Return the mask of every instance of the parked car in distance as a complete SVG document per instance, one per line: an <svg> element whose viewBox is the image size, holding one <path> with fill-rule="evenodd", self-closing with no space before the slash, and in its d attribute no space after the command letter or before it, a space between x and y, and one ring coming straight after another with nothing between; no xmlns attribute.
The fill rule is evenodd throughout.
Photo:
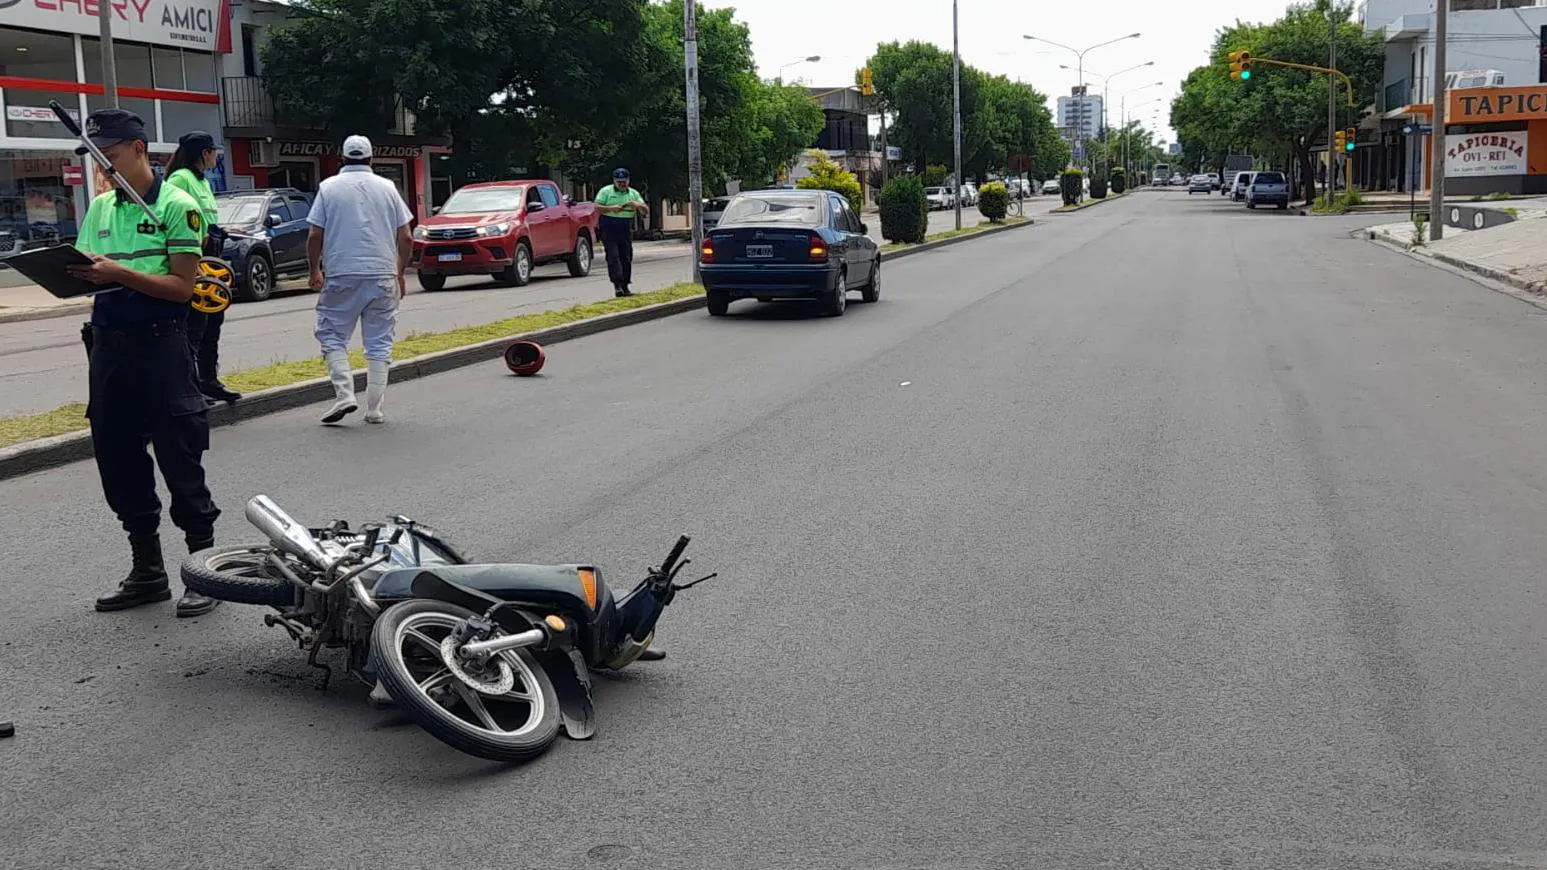
<svg viewBox="0 0 1547 870"><path fill-rule="evenodd" d="M879 301L880 248L867 234L868 228L842 195L820 190L746 192L732 199L714 232L705 234L699 255L701 280L705 288L710 316L724 316L732 300L754 298L764 302L792 299L817 300L828 316L840 316L845 312L849 290L860 289L865 302Z"/></svg>
<svg viewBox="0 0 1547 870"><path fill-rule="evenodd" d="M1061 192L1061 184L1059 179L1055 177L1045 180L1041 187L1041 193L1046 194L1057 194Z"/></svg>
<svg viewBox="0 0 1547 870"><path fill-rule="evenodd" d="M732 197L714 197L705 199L702 214L703 230L706 232L716 226L726 206L730 201Z"/></svg>
<svg viewBox="0 0 1547 870"><path fill-rule="evenodd" d="M1287 179L1281 171L1263 171L1254 173L1246 191L1246 204L1249 209L1254 209L1259 205L1274 204L1281 210L1288 210L1290 194Z"/></svg>
<svg viewBox="0 0 1547 870"><path fill-rule="evenodd" d="M1191 177L1188 183L1188 192L1189 196L1196 192L1200 192L1207 194L1212 192L1212 181L1208 175L1204 174L1196 174Z"/></svg>
<svg viewBox="0 0 1547 870"><path fill-rule="evenodd" d="M926 199L931 210L954 208L956 199L950 189L943 187L929 187L925 189Z"/></svg>
<svg viewBox="0 0 1547 870"><path fill-rule="evenodd" d="M557 184L544 178L469 184L460 188L414 231L412 264L416 267L419 285L427 291L441 290L450 275L487 274L506 286L528 285L534 267L552 262L567 262L571 277L585 277L591 270L598 217L593 203L576 203L560 194Z"/></svg>
<svg viewBox="0 0 1547 870"><path fill-rule="evenodd" d="M1252 177L1255 173L1252 171L1244 171L1237 174L1231 195L1232 201L1239 202L1245 199L1246 191Z"/></svg>
<svg viewBox="0 0 1547 870"><path fill-rule="evenodd" d="M1222 182L1220 174L1216 172L1206 173L1210 180L1211 190L1218 190L1222 187Z"/></svg>
<svg viewBox="0 0 1547 870"><path fill-rule="evenodd" d="M218 214L218 226L228 234L220 256L231 264L236 280L231 294L236 301L263 301L271 296L280 279L308 274L307 239L310 227L306 220L312 200L310 195L293 188L268 188L221 192L215 195Z"/></svg>

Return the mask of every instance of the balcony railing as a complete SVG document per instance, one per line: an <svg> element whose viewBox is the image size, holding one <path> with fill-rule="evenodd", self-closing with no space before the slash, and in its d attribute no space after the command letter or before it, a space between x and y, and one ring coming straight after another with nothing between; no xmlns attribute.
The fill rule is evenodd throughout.
<svg viewBox="0 0 1547 870"><path fill-rule="evenodd" d="M278 116L271 98L258 76L223 77L221 93L225 126L241 128L270 128L278 126L297 127L303 129L323 129L318 123ZM414 116L398 100L388 132L399 135L414 135Z"/></svg>

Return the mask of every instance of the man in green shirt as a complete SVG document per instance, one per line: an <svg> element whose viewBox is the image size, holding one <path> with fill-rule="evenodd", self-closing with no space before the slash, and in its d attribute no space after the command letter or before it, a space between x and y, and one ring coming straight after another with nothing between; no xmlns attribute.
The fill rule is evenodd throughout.
<svg viewBox="0 0 1547 870"><path fill-rule="evenodd" d="M593 199L601 216L598 223L598 237L605 247L609 276L618 297L631 295L632 236L633 222L637 214L649 215L649 207L638 190L631 187L628 169L619 167L613 171L614 183L602 188Z"/></svg>

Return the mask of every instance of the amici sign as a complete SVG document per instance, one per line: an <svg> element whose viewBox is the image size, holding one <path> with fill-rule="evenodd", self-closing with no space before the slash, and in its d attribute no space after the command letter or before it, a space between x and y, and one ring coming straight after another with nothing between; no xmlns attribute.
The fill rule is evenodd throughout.
<svg viewBox="0 0 1547 870"><path fill-rule="evenodd" d="M100 13L104 1L113 12L113 36L117 39L229 54L231 45L229 0L0 0L0 25L95 36L100 32Z"/></svg>

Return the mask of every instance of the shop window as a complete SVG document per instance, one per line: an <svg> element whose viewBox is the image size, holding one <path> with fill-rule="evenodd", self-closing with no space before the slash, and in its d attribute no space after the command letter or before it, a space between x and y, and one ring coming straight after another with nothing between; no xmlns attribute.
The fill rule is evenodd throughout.
<svg viewBox="0 0 1547 870"><path fill-rule="evenodd" d="M121 42L115 40L113 45L116 69L117 82L120 87L135 87L148 88L155 87L151 47L144 44ZM93 56L97 57L100 65L100 49ZM88 72L91 65L88 61ZM101 81L100 77L94 81Z"/></svg>
<svg viewBox="0 0 1547 870"><path fill-rule="evenodd" d="M192 130L201 130L211 133L219 142L221 138L221 122L218 105L214 105L167 100L160 101L162 117L163 142L175 142L184 134Z"/></svg>
<svg viewBox="0 0 1547 870"><path fill-rule="evenodd" d="M0 75L70 82L77 81L73 41L69 35L49 33L0 26Z"/></svg>
<svg viewBox="0 0 1547 870"><path fill-rule="evenodd" d="M181 49L175 48L153 47L151 50L154 87L161 89L178 90L186 90Z"/></svg>
<svg viewBox="0 0 1547 870"><path fill-rule="evenodd" d="M117 102L118 107L137 114L144 123L148 137L153 141L163 141L157 132L155 109L155 101L146 99L124 97L120 96ZM112 106L104 95L87 95L88 113Z"/></svg>
<svg viewBox="0 0 1547 870"><path fill-rule="evenodd" d="M70 150L54 151L0 151L0 251L18 250L47 245L74 238L78 232L74 187L63 183L64 166L79 162Z"/></svg>
<svg viewBox="0 0 1547 870"><path fill-rule="evenodd" d="M210 53L187 50L182 50L182 58L186 90L207 93L216 93L218 89L214 55Z"/></svg>

